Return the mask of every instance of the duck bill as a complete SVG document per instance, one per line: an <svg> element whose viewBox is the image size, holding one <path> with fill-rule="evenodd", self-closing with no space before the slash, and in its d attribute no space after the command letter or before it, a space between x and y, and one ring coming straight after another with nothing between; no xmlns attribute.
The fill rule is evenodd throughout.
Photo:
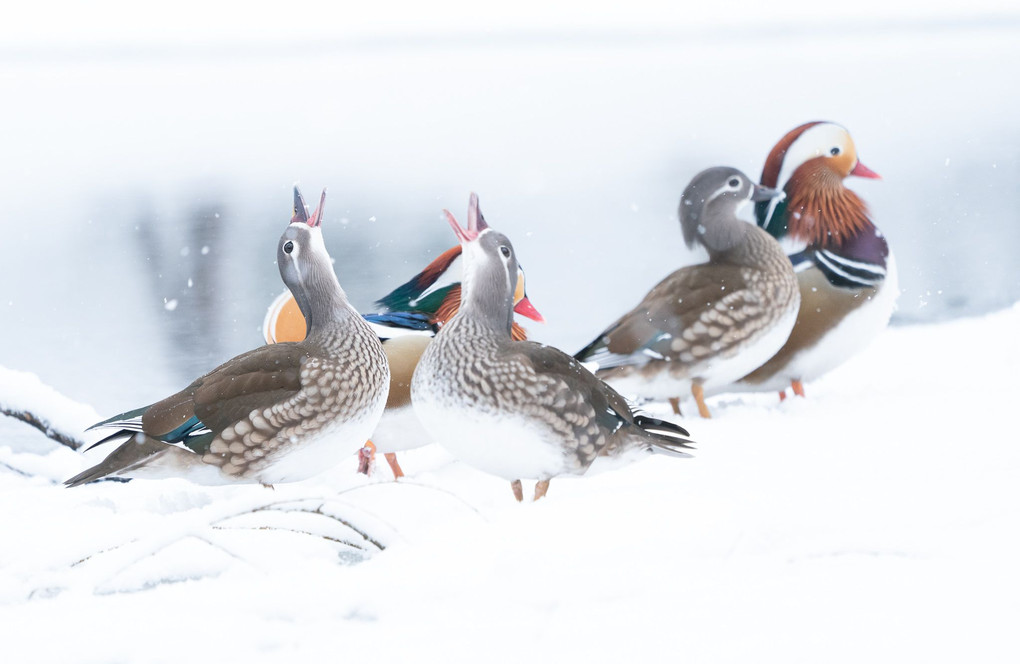
<svg viewBox="0 0 1020 664"><path fill-rule="evenodd" d="M540 323L545 323L544 317L540 313L534 306L525 294L516 304L514 307L514 312Z"/></svg>
<svg viewBox="0 0 1020 664"><path fill-rule="evenodd" d="M324 188L321 194L319 204L306 223L312 227L321 227L323 212L324 214L324 203L326 195L326 189Z"/></svg>
<svg viewBox="0 0 1020 664"><path fill-rule="evenodd" d="M858 161L853 170L848 175L871 179L881 179L881 176L863 164L862 162Z"/></svg>
<svg viewBox="0 0 1020 664"><path fill-rule="evenodd" d="M443 211L446 216L447 220L461 244L467 244L477 239L477 233L473 233L468 229L461 228L453 214L445 209Z"/></svg>
<svg viewBox="0 0 1020 664"><path fill-rule="evenodd" d="M776 198L785 197L785 193L781 190L762 186L755 184L751 193L750 200L757 202L767 201Z"/></svg>
<svg viewBox="0 0 1020 664"><path fill-rule="evenodd" d="M298 187L295 184L294 191L294 199L293 214L289 223L309 223L309 213L308 208Z"/></svg>
<svg viewBox="0 0 1020 664"><path fill-rule="evenodd" d="M450 212L444 209L444 212L451 227L462 244L470 243L476 240L483 231L489 228L482 215L479 208L478 195L472 192L469 200L468 221L467 228L462 228Z"/></svg>

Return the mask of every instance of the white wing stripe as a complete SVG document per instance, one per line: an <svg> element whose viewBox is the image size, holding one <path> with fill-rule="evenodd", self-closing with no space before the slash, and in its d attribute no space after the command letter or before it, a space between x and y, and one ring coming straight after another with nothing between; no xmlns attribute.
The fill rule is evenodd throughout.
<svg viewBox="0 0 1020 664"><path fill-rule="evenodd" d="M848 281L857 283L863 286L872 286L876 282L859 277L850 274L842 270L831 262L822 252L815 254L821 262L832 271Z"/></svg>
<svg viewBox="0 0 1020 664"><path fill-rule="evenodd" d="M844 266L853 269L863 270L884 277L887 271L879 265L851 260L842 256L835 254L828 250L822 250L820 253L824 254L826 258L839 263Z"/></svg>

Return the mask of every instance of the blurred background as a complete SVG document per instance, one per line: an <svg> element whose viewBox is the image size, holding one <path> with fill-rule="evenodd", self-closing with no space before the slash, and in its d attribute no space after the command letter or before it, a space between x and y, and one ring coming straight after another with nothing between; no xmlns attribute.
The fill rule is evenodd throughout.
<svg viewBox="0 0 1020 664"><path fill-rule="evenodd" d="M573 353L666 274L697 259L683 247L676 218L678 197L691 176L709 165L735 165L757 178L771 145L797 124L823 118L848 127L862 160L885 179L847 181L867 201L897 256L902 290L895 324L922 324L988 312L1020 300L1020 76L1020 7L996 1L888 3L866 0L820 13L819 5L798 0L691 7L681 3L515 3L512 8L466 3L383 3L369 7L333 2L185 2L161 9L129 2L45 3L20 8L0 26L0 365L33 372L65 394L111 414L161 398L222 361L261 343L260 325L267 306L283 288L275 263L276 241L290 218L291 186L298 181L310 201L328 187L324 233L343 287L362 311L455 242L440 210L464 217L469 192L478 191L487 221L511 237L527 270L529 295L549 323L527 325L533 337Z"/></svg>

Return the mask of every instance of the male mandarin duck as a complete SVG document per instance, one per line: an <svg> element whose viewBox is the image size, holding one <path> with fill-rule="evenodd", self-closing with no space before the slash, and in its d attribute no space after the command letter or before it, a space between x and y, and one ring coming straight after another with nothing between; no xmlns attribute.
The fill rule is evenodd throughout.
<svg viewBox="0 0 1020 664"><path fill-rule="evenodd" d="M616 321L574 357L597 365L597 374L623 393L657 400L668 399L679 415L679 395L691 391L702 417L711 417L704 399L705 392L732 382L769 359L784 344L795 322L800 299L795 274L780 245L751 220L751 205L765 203L782 195L776 190L759 186L737 169L717 166L697 174L682 194L679 212L682 234L688 247L701 246L708 251L709 261L675 271L654 287L637 306Z"/></svg>
<svg viewBox="0 0 1020 664"><path fill-rule="evenodd" d="M479 209L477 195L471 194L466 230L447 212L448 221L462 244L465 263L461 309L439 332L421 357L412 379L411 394L415 412L433 439L462 461L485 472L510 480L517 501L523 500L521 478L536 479L535 500L544 496L553 476L585 474L599 458L608 461L633 453L661 452L685 457L689 432L674 424L636 414L625 399L567 354L546 345L512 339L511 333L518 261L508 237L488 227Z"/></svg>
<svg viewBox="0 0 1020 664"><path fill-rule="evenodd" d="M856 148L847 130L831 122L809 122L787 133L769 153L762 175L762 184L783 189L787 197L783 201L758 203L755 211L759 225L783 243L797 274L802 299L798 319L785 345L766 363L740 380L739 389L778 390L783 398L788 385L800 396L804 395L803 383L821 376L861 350L888 325L899 293L895 260L886 239L872 221L867 207L860 197L843 184L846 177L880 178L859 160Z"/></svg>
<svg viewBox="0 0 1020 664"><path fill-rule="evenodd" d="M361 454L360 471L367 474L376 450L383 451L396 479L404 476L395 453L419 447L431 442L429 436L422 428L411 407L410 392L411 376L422 354L436 333L459 310L461 299L461 246L457 245L441 254L414 277L377 301L382 312L363 315L381 341L389 362L391 377L389 396L383 417ZM285 291L271 305L264 322L263 333L268 343L301 340L304 336L304 322L291 295ZM519 270L514 295L514 312L538 322L545 320L526 296L524 272ZM513 321L512 336L517 340L526 339L526 330Z"/></svg>
<svg viewBox="0 0 1020 664"><path fill-rule="evenodd" d="M310 215L296 187L294 215L278 244L277 259L281 275L297 302L309 331L304 341L264 346L230 359L180 392L154 404L112 417L94 426L115 431L95 445L115 441L122 442L103 462L64 482L71 487L108 477L183 477L204 484L247 482L267 484L305 479L326 470L359 449L380 420L387 398L390 373L383 349L374 332L350 304L337 279L322 238L321 227L325 191L315 212Z"/></svg>

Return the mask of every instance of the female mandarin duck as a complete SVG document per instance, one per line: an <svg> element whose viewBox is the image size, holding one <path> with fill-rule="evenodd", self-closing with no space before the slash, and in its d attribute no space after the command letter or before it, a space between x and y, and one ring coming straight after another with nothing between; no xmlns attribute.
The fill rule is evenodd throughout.
<svg viewBox="0 0 1020 664"><path fill-rule="evenodd" d="M410 398L411 377L423 352L440 327L450 320L460 307L462 286L459 281L462 249L459 245L442 253L417 275L377 301L384 311L364 316L381 341L389 362L391 377L388 401L383 417L361 454L360 471L367 474L376 449L383 451L396 479L404 476L395 453L429 444L430 439L414 414ZM305 333L304 322L290 293L285 292L271 305L264 322L263 333L268 343L301 340ZM525 292L524 272L520 269L514 295L514 312L538 322L543 322L543 318L531 303ZM526 339L526 331L514 321L511 334L516 341Z"/></svg>
<svg viewBox="0 0 1020 664"><path fill-rule="evenodd" d="M786 194L784 201L758 203L755 215L760 226L783 243L796 272L801 296L800 312L789 339L774 357L739 381L739 389L778 390L783 398L788 385L800 396L804 396L803 383L823 375L862 349L887 326L899 294L895 261L887 241L871 219L867 206L854 192L844 186L845 177L880 178L859 161L854 143L845 128L829 122L810 122L787 133L771 151L763 169L762 184L781 188Z"/></svg>
<svg viewBox="0 0 1020 664"><path fill-rule="evenodd" d="M439 332L423 354L412 379L411 392L415 411L431 436L460 460L485 472L510 480L517 501L524 499L520 478L536 479L535 500L543 497L553 476L585 474L597 459L614 460L632 453L662 452L676 456L689 456L681 450L689 445L688 433L680 426L635 414L625 399L568 355L550 346L512 339L511 331L518 264L510 239L487 226L479 210L477 195L471 194L466 230L447 211L448 221L461 242L465 259L462 306L459 311Z"/></svg>
<svg viewBox="0 0 1020 664"><path fill-rule="evenodd" d="M103 462L66 481L72 487L110 476L143 477L182 476L200 483L257 482L267 484L305 479L322 472L359 449L380 420L387 399L389 374L385 353L372 329L349 303L337 279L322 238L321 224L325 191L315 212L310 215L296 187L294 215L278 244L278 263L282 278L294 296L310 332L303 341L261 347L227 361L180 392L154 404L115 416L94 426L115 430L100 442L123 441Z"/></svg>
<svg viewBox="0 0 1020 664"><path fill-rule="evenodd" d="M597 365L597 374L622 392L652 399L667 399L679 415L679 393L692 392L702 417L711 417L704 399L705 392L733 382L771 357L784 344L794 324L800 300L796 278L780 244L754 224L751 214L753 202L765 203L782 195L776 190L759 186L735 168L715 167L697 174L682 194L679 215L683 237L689 247L701 246L708 251L709 261L675 271L653 288L635 308L621 317L574 357Z"/></svg>

